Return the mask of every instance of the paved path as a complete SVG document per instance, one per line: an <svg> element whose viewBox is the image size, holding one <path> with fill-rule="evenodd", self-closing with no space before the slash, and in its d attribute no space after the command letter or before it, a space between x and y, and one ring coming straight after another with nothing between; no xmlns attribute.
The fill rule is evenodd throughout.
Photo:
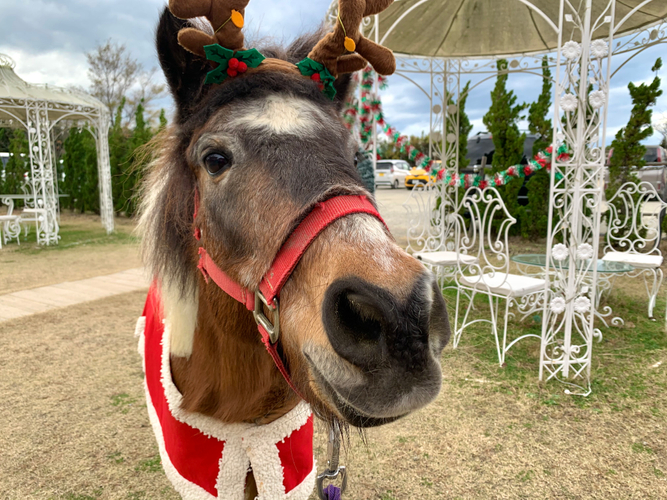
<svg viewBox="0 0 667 500"><path fill-rule="evenodd" d="M109 275L102 276L71 282L67 282L0 295L0 322L18 318L107 297L148 288L148 281L142 268L137 268Z"/></svg>

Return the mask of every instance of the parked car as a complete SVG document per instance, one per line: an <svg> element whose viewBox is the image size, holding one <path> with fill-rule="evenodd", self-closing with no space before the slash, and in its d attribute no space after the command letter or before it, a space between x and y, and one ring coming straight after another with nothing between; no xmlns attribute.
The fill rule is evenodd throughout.
<svg viewBox="0 0 667 500"><path fill-rule="evenodd" d="M649 164L654 163L667 163L667 150L659 145L646 145L646 152L644 156L644 161ZM609 165L613 154L613 148L610 148L608 152L606 165Z"/></svg>
<svg viewBox="0 0 667 500"><path fill-rule="evenodd" d="M648 165L641 168L635 171L637 178L641 181L649 182L656 190L658 194L663 200L667 200L667 150L659 145L647 145L644 160ZM608 167L610 163L613 153L613 148L610 148L608 153L606 166L604 172L604 184L605 190L610 180Z"/></svg>
<svg viewBox="0 0 667 500"><path fill-rule="evenodd" d="M405 179L411 169L408 163L402 160L379 160L376 165L375 182L375 186L384 185L388 185L393 189L405 185Z"/></svg>
<svg viewBox="0 0 667 500"><path fill-rule="evenodd" d="M460 160L460 168L470 167L482 164L482 158L486 155L487 161L487 165L492 165L493 161L493 155L495 148L493 141L492 134L485 132L480 132L468 139L467 148L467 153L465 159ZM527 134L524 143L524 154L520 163L525 164L533 157L532 153L533 145L540 137L535 134Z"/></svg>
<svg viewBox="0 0 667 500"><path fill-rule="evenodd" d="M429 175L425 169L417 167L413 167L405 178L405 185L407 189L412 189L416 186L421 185L427 185L431 179ZM436 160L434 168L439 168L440 160Z"/></svg>

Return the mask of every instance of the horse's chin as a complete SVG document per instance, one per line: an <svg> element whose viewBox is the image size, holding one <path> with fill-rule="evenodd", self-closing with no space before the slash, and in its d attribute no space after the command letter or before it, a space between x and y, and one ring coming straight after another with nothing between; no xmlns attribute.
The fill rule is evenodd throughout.
<svg viewBox="0 0 667 500"><path fill-rule="evenodd" d="M434 357L430 359L415 373L401 370L389 364L375 370L367 371L350 363L333 353L330 349L312 344L306 344L302 352L309 366L310 384L318 400L313 406L320 409L320 414L332 413L336 417L354 426L363 428L378 426L395 421L426 405L436 397L440 389L442 376L439 364Z"/></svg>
<svg viewBox="0 0 667 500"><path fill-rule="evenodd" d="M325 406L327 410L354 427L363 428L375 427L396 421L409 413L401 415L389 417L377 417L365 414L360 410L347 403L321 373L310 359L306 356L311 366L311 369L314 376L314 380L319 390L318 392L327 400L320 403Z"/></svg>

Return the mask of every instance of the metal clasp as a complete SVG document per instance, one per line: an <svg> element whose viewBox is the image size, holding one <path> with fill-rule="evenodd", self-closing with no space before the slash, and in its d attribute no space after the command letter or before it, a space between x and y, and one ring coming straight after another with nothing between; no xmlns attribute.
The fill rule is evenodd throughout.
<svg viewBox="0 0 667 500"><path fill-rule="evenodd" d="M270 305L260 290L255 292L255 305L253 313L253 316L257 324L262 326L267 333L268 333L271 344L275 344L278 340L280 335L280 318L278 298L274 298L273 303L275 303ZM273 324L264 313L262 305L265 305L273 314Z"/></svg>
<svg viewBox="0 0 667 500"><path fill-rule="evenodd" d="M332 481L340 476L341 484L340 491L341 495L345 492L347 485L347 475L345 466L339 466L339 458L341 434L338 422L333 422L330 427L329 440L327 450L328 459L327 468L322 474L318 475L316 483L318 495L321 500L328 500L324 493L324 480Z"/></svg>

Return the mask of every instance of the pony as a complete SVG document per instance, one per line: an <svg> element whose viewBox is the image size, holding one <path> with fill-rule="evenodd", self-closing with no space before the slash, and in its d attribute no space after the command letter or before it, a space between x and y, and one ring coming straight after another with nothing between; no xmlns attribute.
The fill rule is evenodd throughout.
<svg viewBox="0 0 667 500"><path fill-rule="evenodd" d="M205 83L213 65L179 43L179 31L198 29L210 40L216 27L174 16L179 1L173 0L160 17L155 37L159 60L175 103L174 121L161 135L155 158L145 175L139 224L144 262L151 274L160 318L164 319L164 339L155 341L161 353L161 384L165 384L169 408L178 420L204 430L205 437L215 436L215 423L242 430L267 428L288 417L307 402L315 416L327 422L364 428L392 422L426 405L438 395L441 385L440 355L451 334L445 303L433 274L398 246L374 209L374 198L365 188L355 167L356 143L340 116L351 82L350 74L339 74L332 83L336 98L328 99L318 78L306 78L291 68L308 56L323 36L322 32L299 38L288 47L263 47L261 53L269 63L218 84ZM201 263L202 251L232 281L257 296L258 287L284 243L316 207L336 197L361 197L371 206L368 210L339 217L323 228L304 251L280 292L279 337L271 340L278 366L268 354L258 330L257 315L210 280ZM251 456L241 485L226 497L216 482L219 498L256 498L283 498L262 491L269 479L258 481L258 469ZM270 304L259 304L260 317L269 318L278 311ZM236 20L248 2L237 1Z"/></svg>

